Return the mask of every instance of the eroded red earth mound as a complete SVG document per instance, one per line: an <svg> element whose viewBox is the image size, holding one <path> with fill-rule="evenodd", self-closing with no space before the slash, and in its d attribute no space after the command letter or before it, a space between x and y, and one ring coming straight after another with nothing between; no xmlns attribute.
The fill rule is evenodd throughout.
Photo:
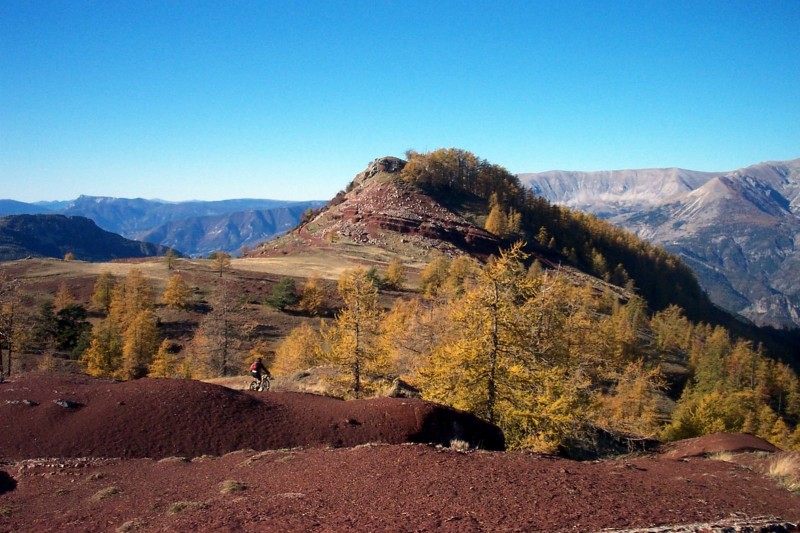
<svg viewBox="0 0 800 533"><path fill-rule="evenodd" d="M15 459L46 457L151 457L218 455L242 449L264 450L303 447L346 447L377 442L393 444L416 442L448 444L452 439L461 439L486 449L503 449L503 438L499 429L468 414L420 400L387 398L347 401L303 393L261 393L240 391L192 380L152 379L118 382L83 376L42 374L28 374L0 386L0 458Z"/></svg>
<svg viewBox="0 0 800 533"><path fill-rule="evenodd" d="M159 532L232 531L402 532L413 531L640 531L655 527L654 531L793 531L800 518L800 495L789 492L764 474L770 459L761 454L741 453L728 462L702 457L731 445L737 452L766 446L746 436L711 436L690 441L675 459L665 455L629 456L614 460L579 462L531 453L484 451L464 453L422 444L396 444L405 440L445 442L459 432L462 438L498 438L491 426L481 425L462 413L416 400L386 399L345 402L303 394L244 393L193 381L151 380L123 383L81 377L29 376L0 386L0 532L149 531ZM391 444L357 444L380 441Z"/></svg>

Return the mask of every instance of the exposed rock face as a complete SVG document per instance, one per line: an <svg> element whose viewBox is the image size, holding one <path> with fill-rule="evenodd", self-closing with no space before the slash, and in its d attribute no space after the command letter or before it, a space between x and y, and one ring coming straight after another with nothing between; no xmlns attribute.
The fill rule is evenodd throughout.
<svg viewBox="0 0 800 533"><path fill-rule="evenodd" d="M800 181L800 159L791 161L764 163L728 173L704 173L675 169L659 169L601 172L553 172L520 175L521 180L550 201L597 214L678 255L695 271L701 284L715 303L760 325L800 327Z"/></svg>

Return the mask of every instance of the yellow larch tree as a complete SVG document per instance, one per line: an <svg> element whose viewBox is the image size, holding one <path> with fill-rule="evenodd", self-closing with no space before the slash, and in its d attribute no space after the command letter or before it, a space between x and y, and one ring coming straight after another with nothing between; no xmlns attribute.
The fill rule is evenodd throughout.
<svg viewBox="0 0 800 533"><path fill-rule="evenodd" d="M394 256L389 263L386 270L385 283L389 288L398 289L402 289L403 285L407 279L406 268L402 261L398 256Z"/></svg>
<svg viewBox="0 0 800 533"><path fill-rule="evenodd" d="M181 274L175 272L169 279L166 287L162 296L162 301L169 307L177 309L186 309L189 305L192 295L192 290L186 282Z"/></svg>
<svg viewBox="0 0 800 533"><path fill-rule="evenodd" d="M122 363L119 374L122 379L136 379L144 376L158 349L159 344L158 340L157 319L152 309L143 309L136 314L124 332L123 338Z"/></svg>
<svg viewBox="0 0 800 533"><path fill-rule="evenodd" d="M305 283L301 291L299 306L305 312L313 316L320 315L325 309L327 305L327 292L323 283L319 276L312 276Z"/></svg>
<svg viewBox="0 0 800 533"><path fill-rule="evenodd" d="M384 374L388 363L386 355L381 349L377 340L383 313L378 304L378 289L364 268L344 271L338 281L338 292L344 303L330 327L323 327L321 333L327 349L323 356L332 363L341 365L349 369L351 377L351 390L355 397L361 397L364 387L364 377L367 373Z"/></svg>
<svg viewBox="0 0 800 533"><path fill-rule="evenodd" d="M94 308L107 314L109 313L113 296L114 289L117 281L114 275L109 270L104 270L97 279L94 285L94 290L92 296L92 304Z"/></svg>
<svg viewBox="0 0 800 533"><path fill-rule="evenodd" d="M309 323L304 323L290 331L289 335L276 348L274 370L275 375L286 375L318 365L324 360L322 354L323 350L322 346L323 341L318 328L313 328Z"/></svg>
<svg viewBox="0 0 800 533"><path fill-rule="evenodd" d="M152 360L148 368L148 376L153 377L166 378L171 377L175 374L176 368L176 361L173 352L174 343L168 339L164 339L159 346L158 350Z"/></svg>
<svg viewBox="0 0 800 533"><path fill-rule="evenodd" d="M54 296L53 305L54 311L57 312L67 307L76 303L77 301L74 295L66 283L62 281L59 286L57 291Z"/></svg>
<svg viewBox="0 0 800 533"><path fill-rule="evenodd" d="M114 321L110 319L106 319L94 328L89 348L84 353L82 360L85 364L87 373L94 376L109 377L113 376L120 366L122 357L122 346L120 334Z"/></svg>

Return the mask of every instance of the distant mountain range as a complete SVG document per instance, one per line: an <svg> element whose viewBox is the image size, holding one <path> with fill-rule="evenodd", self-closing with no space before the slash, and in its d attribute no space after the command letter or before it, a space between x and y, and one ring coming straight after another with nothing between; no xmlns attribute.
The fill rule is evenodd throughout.
<svg viewBox="0 0 800 533"><path fill-rule="evenodd" d="M14 260L29 257L50 257L63 258L70 252L76 260L93 261L109 261L114 259L147 257L163 255L167 251L167 247L151 243L134 241L101 229L91 220L84 217L46 214L26 215L0 216L0 261Z"/></svg>
<svg viewBox="0 0 800 533"><path fill-rule="evenodd" d="M321 206L324 202L311 201L295 202L261 199L239 199L207 202L201 201L171 202L155 200L84 196L71 201L26 203L10 200L0 200L0 216L16 214L59 214L85 217L94 221L102 228L130 239L147 241L171 247L189 256L202 256L220 250L236 255L245 246L249 247L269 239L294 227L300 222L303 212Z"/></svg>
<svg viewBox="0 0 800 533"><path fill-rule="evenodd" d="M550 201L600 216L680 256L695 272L701 284L714 302L761 325L780 327L800 327L800 158L791 161L762 163L731 172L699 172L674 168L591 172L552 171L517 175L522 182Z"/></svg>

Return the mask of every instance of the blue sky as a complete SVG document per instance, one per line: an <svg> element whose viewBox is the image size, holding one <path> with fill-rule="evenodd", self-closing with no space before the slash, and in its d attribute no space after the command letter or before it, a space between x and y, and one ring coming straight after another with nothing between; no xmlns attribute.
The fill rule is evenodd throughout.
<svg viewBox="0 0 800 533"><path fill-rule="evenodd" d="M3 0L0 4L0 197L26 201L71 199L81 194L178 200L250 197L296 199L330 199L375 157L447 147L465 148L512 171L591 170L676 166L699 170L731 170L761 161L800 158L800 0L724 1L502 2L390 1L80 1Z"/></svg>

